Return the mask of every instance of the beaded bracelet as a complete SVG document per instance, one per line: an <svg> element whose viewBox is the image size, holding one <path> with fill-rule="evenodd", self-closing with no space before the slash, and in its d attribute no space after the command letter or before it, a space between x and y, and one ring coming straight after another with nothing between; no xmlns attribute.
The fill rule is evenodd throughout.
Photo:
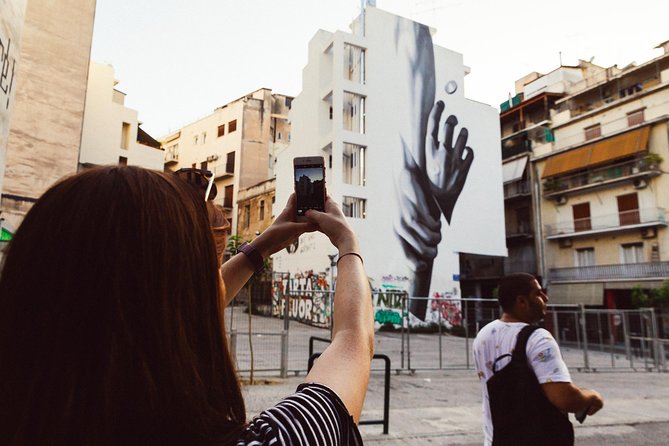
<svg viewBox="0 0 669 446"><path fill-rule="evenodd" d="M337 262L337 267L340 260L341 261L342 258L349 255L353 255L359 258L363 264L364 266L364 261L362 257L359 253L355 252L346 252L348 253L340 254L338 259Z"/></svg>

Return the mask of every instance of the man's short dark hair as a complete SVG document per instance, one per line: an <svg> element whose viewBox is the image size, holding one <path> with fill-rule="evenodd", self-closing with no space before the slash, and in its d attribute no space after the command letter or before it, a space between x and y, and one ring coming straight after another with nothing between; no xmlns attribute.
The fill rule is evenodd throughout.
<svg viewBox="0 0 669 446"><path fill-rule="evenodd" d="M513 308L516 297L520 295L527 296L532 290L532 284L536 279L533 275L526 273L519 272L510 274L502 278L499 283L498 292L498 301L504 312L507 312Z"/></svg>

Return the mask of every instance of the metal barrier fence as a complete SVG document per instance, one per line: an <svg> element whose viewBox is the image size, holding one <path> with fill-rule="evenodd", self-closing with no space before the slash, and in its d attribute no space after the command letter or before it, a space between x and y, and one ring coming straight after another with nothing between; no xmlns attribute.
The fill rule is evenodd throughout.
<svg viewBox="0 0 669 446"><path fill-rule="evenodd" d="M389 356L396 372L432 369L472 369L474 365L472 354L472 343L477 333L484 325L500 316L500 310L495 299L462 299L449 297L427 298L408 297L405 293L373 292L376 325L375 352ZM667 356L669 352L669 329L655 309L620 310L592 309L579 305L550 305L543 326L552 333L560 346L565 361L570 368L585 371L623 370L668 372ZM271 316L249 315L246 306L234 305L227 309L226 320L231 346L241 373L250 372L252 362L255 372L278 374L284 377L290 373L303 374L309 357L309 337L330 338L333 299L330 291L289 291L273 298ZM417 318L408 311L413 300L427 300L427 312L424 318Z"/></svg>

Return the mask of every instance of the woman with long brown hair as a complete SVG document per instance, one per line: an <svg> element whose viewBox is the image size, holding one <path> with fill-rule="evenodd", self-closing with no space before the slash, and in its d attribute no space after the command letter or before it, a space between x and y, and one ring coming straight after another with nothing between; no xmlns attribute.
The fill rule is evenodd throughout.
<svg viewBox="0 0 669 446"><path fill-rule="evenodd" d="M356 237L337 206L329 199L324 213L309 210L307 223L294 222L294 197L270 228L220 268L204 201L188 183L174 175L130 167L104 167L82 172L53 185L32 207L10 243L0 278L0 445L235 444L358 444L361 440L356 426L367 386L373 342L371 301ZM341 252L332 341L297 392L248 423L239 383L225 338L223 308L252 275L258 261L289 245L303 232L318 230L324 232Z"/></svg>

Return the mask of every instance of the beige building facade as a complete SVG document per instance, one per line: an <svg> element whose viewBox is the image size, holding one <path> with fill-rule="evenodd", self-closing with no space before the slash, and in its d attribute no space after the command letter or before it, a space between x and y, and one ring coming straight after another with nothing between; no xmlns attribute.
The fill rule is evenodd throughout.
<svg viewBox="0 0 669 446"><path fill-rule="evenodd" d="M82 167L117 164L138 166L155 170L164 170L164 152L160 147L160 143L152 138L141 129L137 111L125 106L125 94L116 88L118 83L114 76L114 69L111 65L90 62L79 162Z"/></svg>
<svg viewBox="0 0 669 446"><path fill-rule="evenodd" d="M14 227L18 227L28 209L45 190L62 177L77 172L95 8L96 0L64 0L57 2L42 0L30 0L27 4L21 39L21 62L16 68L14 83L16 89L10 125L5 162L5 169L0 206L1 217Z"/></svg>
<svg viewBox="0 0 669 446"><path fill-rule="evenodd" d="M186 167L207 169L213 172L217 189L215 204L223 208L230 223L232 231L235 235L238 227L238 202L240 190L248 188L273 177L272 168L275 156L286 148L290 141L290 124L288 120L288 111L291 107L292 97L273 93L270 89L262 88L216 109L213 113L162 138L161 142L165 151L165 169L174 171Z"/></svg>
<svg viewBox="0 0 669 446"><path fill-rule="evenodd" d="M605 68L592 65L582 80L570 83L561 98L557 99L551 112L551 128L555 142L537 148L533 154L533 164L537 180L540 184L540 217L536 228L544 261L542 271L553 303L576 303L613 308L624 308L631 305L631 290L636 287L651 288L660 286L669 276L669 233L667 229L666 210L669 205L669 179L666 174L669 157L669 45L660 45L663 54L643 64L631 65L621 69L616 66Z"/></svg>
<svg viewBox="0 0 669 446"><path fill-rule="evenodd" d="M271 178L248 188L239 190L237 204L238 210L236 234L244 240L252 240L270 226L274 217L273 213L275 198L275 179Z"/></svg>

